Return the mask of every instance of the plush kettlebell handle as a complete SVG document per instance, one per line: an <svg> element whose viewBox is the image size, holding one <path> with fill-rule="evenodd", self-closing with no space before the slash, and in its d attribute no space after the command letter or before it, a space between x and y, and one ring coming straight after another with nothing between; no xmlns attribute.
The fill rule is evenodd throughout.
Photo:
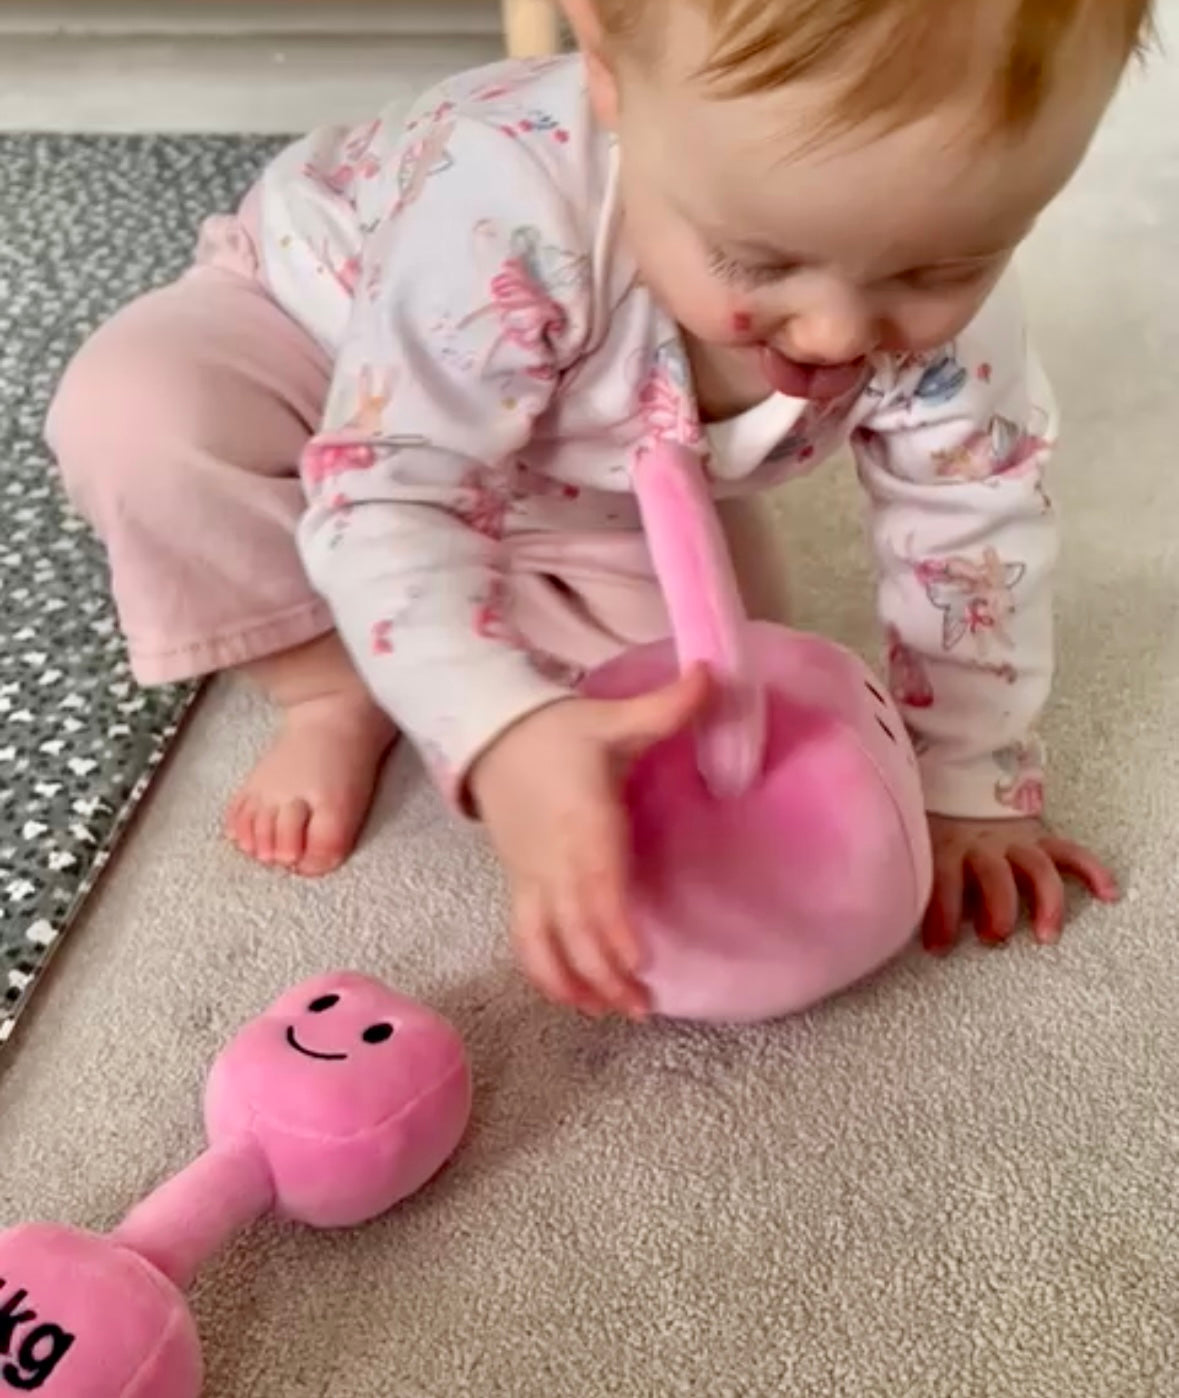
<svg viewBox="0 0 1179 1398"><path fill-rule="evenodd" d="M112 1241L144 1258L183 1292L191 1287L202 1265L241 1231L274 1207L276 1189L266 1156L254 1137L243 1135L209 1148L185 1169L171 1178L135 1207L111 1235Z"/></svg>
<svg viewBox="0 0 1179 1398"><path fill-rule="evenodd" d="M685 670L703 661L712 675L716 693L697 726L698 765L706 786L717 797L734 797L746 791L763 772L767 737L767 706L765 685L757 671L749 641L749 626L733 566L699 456L688 448L664 443L643 454L631 473L652 560L668 608L679 665Z"/></svg>

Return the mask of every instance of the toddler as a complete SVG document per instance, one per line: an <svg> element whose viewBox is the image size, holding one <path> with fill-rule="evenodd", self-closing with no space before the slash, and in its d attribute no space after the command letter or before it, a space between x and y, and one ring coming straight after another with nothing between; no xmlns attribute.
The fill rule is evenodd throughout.
<svg viewBox="0 0 1179 1398"><path fill-rule="evenodd" d="M1050 584L1057 530L1042 475L1057 429L1050 393L1028 348L1009 259L1076 166L1149 20L1144 0L565 0L579 53L460 75L423 99L404 127L380 117L358 131L319 130L268 167L238 213L207 223L193 270L123 311L83 348L62 382L47 428L68 487L109 548L113 587L138 678L149 684L234 668L252 675L283 711L282 730L229 809L230 836L254 858L313 876L335 867L355 844L383 757L399 729L411 738L448 794L484 820L511 880L513 941L524 968L543 993L588 1012L646 1010L624 898L626 841L617 783L629 758L690 721L709 697L701 672L636 701L604 703L574 697L583 670L667 630L628 479L636 454L660 440L692 445L706 460L750 609L780 619L784 593L778 547L757 493L813 468L851 439L869 508L892 683L919 748L936 856L936 889L923 931L928 947L947 950L968 913L986 941L1010 937L1026 892L1039 940L1055 941L1065 918L1062 872L1111 899L1116 883L1097 857L1041 824L1043 769L1036 729L1053 667Z"/></svg>

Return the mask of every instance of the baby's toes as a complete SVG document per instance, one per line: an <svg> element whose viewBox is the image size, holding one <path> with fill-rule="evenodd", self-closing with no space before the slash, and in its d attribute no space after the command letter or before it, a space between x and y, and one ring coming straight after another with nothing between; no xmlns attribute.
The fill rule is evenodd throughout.
<svg viewBox="0 0 1179 1398"><path fill-rule="evenodd" d="M286 868L295 869L303 859L307 843L307 829L311 814L311 809L307 802L300 798L282 805L277 814L274 836L274 862Z"/></svg>
<svg viewBox="0 0 1179 1398"><path fill-rule="evenodd" d="M254 823L254 855L259 862L269 865L276 862L276 830L278 819L278 810L271 802L260 803L255 812Z"/></svg>
<svg viewBox="0 0 1179 1398"><path fill-rule="evenodd" d="M299 873L307 877L319 877L338 869L354 848L364 810L354 811L333 803L321 802L311 811L306 830L306 844L303 856L297 867Z"/></svg>
<svg viewBox="0 0 1179 1398"><path fill-rule="evenodd" d="M243 853L254 858L256 853L255 828L255 817L258 805L257 798L247 793L243 793L234 800L227 814L226 823L227 834L234 845Z"/></svg>

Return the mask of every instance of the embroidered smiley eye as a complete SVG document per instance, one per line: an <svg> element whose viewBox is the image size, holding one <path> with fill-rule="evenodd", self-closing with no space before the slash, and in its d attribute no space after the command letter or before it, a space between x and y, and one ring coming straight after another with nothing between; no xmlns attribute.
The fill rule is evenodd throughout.
<svg viewBox="0 0 1179 1398"><path fill-rule="evenodd" d="M386 1042L394 1036L394 1027L388 1023L379 1023L371 1026L364 1031L361 1037L366 1044L377 1045Z"/></svg>
<svg viewBox="0 0 1179 1398"><path fill-rule="evenodd" d="M335 994L327 994L312 1001L308 1006L308 1013L319 1014L328 1011L339 1003L340 997Z"/></svg>

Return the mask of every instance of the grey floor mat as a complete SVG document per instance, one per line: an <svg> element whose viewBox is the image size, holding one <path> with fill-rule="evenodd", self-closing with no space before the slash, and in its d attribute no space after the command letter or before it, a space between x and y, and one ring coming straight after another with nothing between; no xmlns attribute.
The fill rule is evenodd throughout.
<svg viewBox="0 0 1179 1398"><path fill-rule="evenodd" d="M141 692L131 680L108 592L103 551L65 503L40 439L49 394L70 355L88 332L130 297L175 275L187 262L203 214L232 206L277 144L274 140L230 137L75 137L0 134L0 1044L6 1042L40 975L148 786L195 694L191 686Z"/></svg>

